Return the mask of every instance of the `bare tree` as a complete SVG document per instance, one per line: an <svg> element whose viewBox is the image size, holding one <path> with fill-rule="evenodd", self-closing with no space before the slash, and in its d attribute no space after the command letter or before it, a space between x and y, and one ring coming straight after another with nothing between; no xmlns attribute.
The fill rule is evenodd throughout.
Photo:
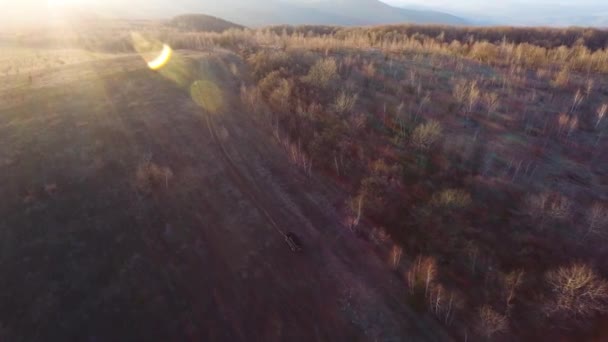
<svg viewBox="0 0 608 342"><path fill-rule="evenodd" d="M576 93L573 99L573 103L570 112L572 114L576 112L581 104L584 98L582 93L579 88Z"/></svg>
<svg viewBox="0 0 608 342"><path fill-rule="evenodd" d="M399 265L402 256L403 250L402 246L394 245L391 251L391 265L393 269L397 269Z"/></svg>
<svg viewBox="0 0 608 342"><path fill-rule="evenodd" d="M465 103L467 99L468 95L468 86L466 80L459 80L455 85L452 92L453 96L459 105L462 107Z"/></svg>
<svg viewBox="0 0 608 342"><path fill-rule="evenodd" d="M437 283L432 285L429 294L428 299L429 309L438 319L442 320L444 324L449 325L451 324L457 312L463 308L464 302L461 295L453 291L448 290L442 285Z"/></svg>
<svg viewBox="0 0 608 342"><path fill-rule="evenodd" d="M363 196L362 194L357 197L356 202L356 216L352 224L351 229L352 230L356 229L360 222L362 218L363 205L364 201L364 194Z"/></svg>
<svg viewBox="0 0 608 342"><path fill-rule="evenodd" d="M569 130L568 131L568 138L579 126L579 122L578 117L574 116L576 117L571 118L568 126Z"/></svg>
<svg viewBox="0 0 608 342"><path fill-rule="evenodd" d="M592 79L588 79L586 82L586 87L585 91L586 93L586 97L589 97L591 94L593 90L594 84L594 80Z"/></svg>
<svg viewBox="0 0 608 342"><path fill-rule="evenodd" d="M449 291L449 293L446 297L446 304L443 314L444 322L446 325L450 325L455 317L457 312L463 308L465 303L461 295L454 291Z"/></svg>
<svg viewBox="0 0 608 342"><path fill-rule="evenodd" d="M504 278L505 301L507 309L507 313L510 313L513 305L513 301L516 296L516 292L523 282L525 272L522 270L516 270L507 274Z"/></svg>
<svg viewBox="0 0 608 342"><path fill-rule="evenodd" d="M420 271L421 259L422 258L418 257L407 272L406 276L409 292L413 295L416 291L420 282Z"/></svg>
<svg viewBox="0 0 608 342"><path fill-rule="evenodd" d="M566 197L559 194L550 194L543 193L535 195L530 195L524 202L524 209L533 220L537 223L540 230L544 229L545 225L548 220L564 221L570 218L572 203L573 202Z"/></svg>
<svg viewBox="0 0 608 342"><path fill-rule="evenodd" d="M570 217L572 205L572 201L566 197L562 195L556 194L549 203L549 205L547 209L547 213L549 217L555 220L566 220Z"/></svg>
<svg viewBox="0 0 608 342"><path fill-rule="evenodd" d="M416 112L414 120L417 120L418 117L422 111L425 105L426 106L430 101L430 93L428 90L425 95L420 102L417 112Z"/></svg>
<svg viewBox="0 0 608 342"><path fill-rule="evenodd" d="M562 131L567 128L568 128L570 123L570 119L568 115L564 113L561 113L558 117L558 135L561 135Z"/></svg>
<svg viewBox="0 0 608 342"><path fill-rule="evenodd" d="M400 135L402 138L405 137L406 128L405 123L405 113L404 111L405 105L403 101L397 106L396 111L396 117L398 124L399 122L400 130Z"/></svg>
<svg viewBox="0 0 608 342"><path fill-rule="evenodd" d="M437 273L436 259L432 258L426 258L423 263L423 268L425 275L425 296L428 296L430 286L434 281L436 277Z"/></svg>
<svg viewBox="0 0 608 342"><path fill-rule="evenodd" d="M477 84L477 81L473 81L470 85L468 91L468 96L467 100L468 110L469 113L473 111L475 107L479 102L481 95L479 88Z"/></svg>
<svg viewBox="0 0 608 342"><path fill-rule="evenodd" d="M444 309L444 305L445 297L446 292L444 288L441 284L435 284L429 293L429 306L432 312L438 317L440 317L443 309Z"/></svg>
<svg viewBox="0 0 608 342"><path fill-rule="evenodd" d="M487 339L489 339L496 335L496 334L506 332L508 328L508 322L507 317L497 312L487 305L483 305L479 310L478 323L476 327L478 334Z"/></svg>
<svg viewBox="0 0 608 342"><path fill-rule="evenodd" d="M421 287L424 287L425 297L428 297L431 287L436 279L437 271L437 267L436 260L431 257L418 257L407 272L407 280L409 289L412 294L416 293L418 290L422 291Z"/></svg>
<svg viewBox="0 0 608 342"><path fill-rule="evenodd" d="M595 203L588 211L586 216L587 230L583 240L591 235L605 236L608 228L608 209L600 203Z"/></svg>
<svg viewBox="0 0 608 342"><path fill-rule="evenodd" d="M472 274L476 273L476 269L480 252L478 247L471 241L466 244L466 249L467 255L469 259Z"/></svg>
<svg viewBox="0 0 608 342"><path fill-rule="evenodd" d="M259 108L261 103L261 95L259 89L256 87L248 87L243 83L240 90L241 101L248 106L251 110L255 112L259 112Z"/></svg>
<svg viewBox="0 0 608 342"><path fill-rule="evenodd" d="M487 109L487 114L488 116L492 113L496 111L499 105L499 97L497 93L493 92L485 95L483 98L485 104Z"/></svg>
<svg viewBox="0 0 608 342"><path fill-rule="evenodd" d="M595 126L597 129L606 115L608 111L608 104L604 104L598 109L597 114L597 121Z"/></svg>
<svg viewBox="0 0 608 342"><path fill-rule="evenodd" d="M608 312L608 283L599 277L592 268L584 264L578 263L567 266L561 267L546 274L545 280L551 291L552 295L545 304L543 310L548 316L566 319L582 319L587 318L597 313L603 313Z"/></svg>
<svg viewBox="0 0 608 342"><path fill-rule="evenodd" d="M543 216L545 212L545 208L549 199L547 193L543 193L536 195L529 195L524 202L524 207L529 215L535 218L539 218Z"/></svg>

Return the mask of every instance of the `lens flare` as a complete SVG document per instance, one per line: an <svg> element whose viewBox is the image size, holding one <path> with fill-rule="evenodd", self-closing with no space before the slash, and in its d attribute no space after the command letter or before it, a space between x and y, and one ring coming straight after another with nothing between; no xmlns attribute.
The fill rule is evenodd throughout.
<svg viewBox="0 0 608 342"><path fill-rule="evenodd" d="M204 80L198 80L193 83L190 88L190 93L193 100L200 106L206 110L210 113L216 113L222 108L223 104L223 96L222 92L219 87L210 81Z"/></svg>
<svg viewBox="0 0 608 342"><path fill-rule="evenodd" d="M153 70L160 70L169 63L173 55L173 51L170 46L152 38L146 38L141 34L137 32L131 32L132 39L134 48L147 64L148 67ZM158 50L162 50L159 55Z"/></svg>
<svg viewBox="0 0 608 342"><path fill-rule="evenodd" d="M163 47L161 54L151 61L148 62L148 67L153 70L158 70L160 69L168 63L171 58L172 54L172 50L168 45L164 44Z"/></svg>

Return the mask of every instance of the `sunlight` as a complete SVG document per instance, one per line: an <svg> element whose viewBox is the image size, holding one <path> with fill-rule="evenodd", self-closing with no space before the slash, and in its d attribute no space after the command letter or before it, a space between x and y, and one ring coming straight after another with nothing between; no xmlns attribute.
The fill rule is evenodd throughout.
<svg viewBox="0 0 608 342"><path fill-rule="evenodd" d="M131 35L135 49L141 56L147 64L150 69L157 71L164 67L171 59L173 54L173 51L169 45L160 42L156 40L150 40L143 37L140 33L132 32ZM159 55L158 51L162 48Z"/></svg>
<svg viewBox="0 0 608 342"><path fill-rule="evenodd" d="M50 8L64 7L68 6L83 5L90 5L94 4L97 0L47 0L47 3Z"/></svg>
<svg viewBox="0 0 608 342"><path fill-rule="evenodd" d="M148 67L153 70L158 70L165 66L171 58L172 54L172 50L168 45L164 44L163 47L161 54L151 61L148 62Z"/></svg>
<svg viewBox="0 0 608 342"><path fill-rule="evenodd" d="M191 85L190 89L190 93L193 100L200 106L210 113L218 113L223 105L223 96L222 92L218 86L211 81L207 80L197 80Z"/></svg>

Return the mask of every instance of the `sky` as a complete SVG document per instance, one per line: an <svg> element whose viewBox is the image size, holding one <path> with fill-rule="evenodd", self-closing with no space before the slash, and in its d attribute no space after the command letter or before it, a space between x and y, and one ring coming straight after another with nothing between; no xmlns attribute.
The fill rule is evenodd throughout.
<svg viewBox="0 0 608 342"><path fill-rule="evenodd" d="M445 12L463 17L473 24L502 25L535 25L566 26L571 25L608 27L608 0L380 0L392 5L418 9L431 9ZM35 21L37 17L44 17L58 5L80 5L108 7L108 6L136 8L162 8L170 5L174 7L182 4L209 2L221 5L223 0L71 0L0 0L0 29L2 24L13 19L23 17L22 13L28 13L28 17ZM245 2L266 1L264 0L240 0ZM307 0L312 2L320 0ZM188 11L185 6L183 11ZM156 12L165 13L161 10Z"/></svg>
<svg viewBox="0 0 608 342"><path fill-rule="evenodd" d="M534 24L551 24L555 20L560 21L556 24L566 23L580 24L589 18L597 18L606 20L608 16L608 1L602 0L484 0L381 0L392 5L408 7L418 7L438 10L469 17L488 18L501 18L509 23Z"/></svg>

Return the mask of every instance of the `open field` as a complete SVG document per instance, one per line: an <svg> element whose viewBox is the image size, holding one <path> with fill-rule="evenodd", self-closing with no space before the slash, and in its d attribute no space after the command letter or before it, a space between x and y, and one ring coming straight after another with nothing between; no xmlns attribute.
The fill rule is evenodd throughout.
<svg viewBox="0 0 608 342"><path fill-rule="evenodd" d="M605 31L530 29L528 41L520 30L424 27L230 29L222 33L189 32L146 22L113 24L104 35L103 26L87 26L88 39L67 34L52 47L41 46L36 35L4 40L0 84L0 275L0 337L13 341L71 340L416 341L471 341L604 340L608 295L608 265L605 261L608 232L608 120L608 52L600 47ZM289 231L302 240L303 251L294 254L284 240ZM163 64L151 62L164 43L174 49ZM484 39L464 38L473 32Z"/></svg>

